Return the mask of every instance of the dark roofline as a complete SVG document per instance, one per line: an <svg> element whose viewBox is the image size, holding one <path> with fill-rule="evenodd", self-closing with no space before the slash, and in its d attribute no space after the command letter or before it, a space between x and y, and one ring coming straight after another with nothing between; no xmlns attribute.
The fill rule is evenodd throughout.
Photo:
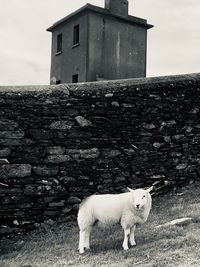
<svg viewBox="0 0 200 267"><path fill-rule="evenodd" d="M82 7L74 12L68 15L56 22L50 27L47 30L47 31L52 32L52 30L61 24L65 22L73 17L82 13L90 11L105 15L114 17L122 20L132 24L137 24L147 29L149 29L153 27L153 25L147 23L147 20L143 19L133 16L128 15L127 17L124 17L113 14L107 9L96 6L89 4L87 4Z"/></svg>

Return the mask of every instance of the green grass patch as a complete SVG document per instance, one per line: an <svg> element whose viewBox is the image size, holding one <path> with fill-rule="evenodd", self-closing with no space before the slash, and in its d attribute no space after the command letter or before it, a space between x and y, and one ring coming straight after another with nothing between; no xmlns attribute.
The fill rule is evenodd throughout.
<svg viewBox="0 0 200 267"><path fill-rule="evenodd" d="M129 267L136 266L145 267L149 266L153 267L174 266L186 267L191 266L200 266L200 192L199 183L194 184L180 189L178 193L174 191L164 196L153 198L153 207L147 223L140 226L136 229L136 240L137 246L126 251L122 251L123 232L120 226L117 225L109 228L94 228L91 237L91 250L82 255L78 254L78 227L76 222L51 226L34 231L22 236L17 237L11 240L3 240L1 243L0 267L66 267L70 266L83 267ZM168 222L182 217L192 217L193 219L191 223L184 225L167 226L158 228L155 227Z"/></svg>

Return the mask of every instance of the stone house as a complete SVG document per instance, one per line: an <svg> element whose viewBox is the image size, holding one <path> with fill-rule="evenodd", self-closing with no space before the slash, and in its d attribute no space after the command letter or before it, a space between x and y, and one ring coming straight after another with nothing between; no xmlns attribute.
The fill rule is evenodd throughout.
<svg viewBox="0 0 200 267"><path fill-rule="evenodd" d="M55 23L46 30L52 33L51 71L51 84L83 82L102 80L124 79L128 78L145 77L146 73L147 41L147 30L153 27L144 19L128 15L128 0L105 0L105 8L98 7L90 4L87 4L73 13L68 15Z"/></svg>

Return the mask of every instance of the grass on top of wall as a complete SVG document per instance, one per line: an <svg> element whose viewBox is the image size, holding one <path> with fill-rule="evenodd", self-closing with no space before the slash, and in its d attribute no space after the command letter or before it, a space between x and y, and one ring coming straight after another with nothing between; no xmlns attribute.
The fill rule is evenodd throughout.
<svg viewBox="0 0 200 267"><path fill-rule="evenodd" d="M153 198L153 207L148 222L144 224L136 229L136 240L137 246L127 251L122 251L123 232L119 225L108 228L94 228L91 238L91 250L82 255L78 254L78 228L76 222L72 224L63 224L56 226L46 227L11 240L5 240L2 242L0 263L0 267L66 267L70 266L83 267L129 267L133 266L148 267L178 266L182 267L195 266L200 266L200 183L194 184L174 191L164 196ZM193 217L192 222L184 225L156 228L156 226L181 217Z"/></svg>

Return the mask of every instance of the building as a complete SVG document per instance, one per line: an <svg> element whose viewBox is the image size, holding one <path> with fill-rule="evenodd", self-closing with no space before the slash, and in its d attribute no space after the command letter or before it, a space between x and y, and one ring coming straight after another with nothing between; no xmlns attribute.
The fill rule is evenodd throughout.
<svg viewBox="0 0 200 267"><path fill-rule="evenodd" d="M154 26L148 24L146 20L133 16L128 15L128 0L105 0L105 8L98 7L90 4L87 4L73 13L60 20L46 30L52 33L51 75L51 84L54 83L83 82L101 80L123 79L127 78L146 77L146 71L147 35L147 30Z"/></svg>

